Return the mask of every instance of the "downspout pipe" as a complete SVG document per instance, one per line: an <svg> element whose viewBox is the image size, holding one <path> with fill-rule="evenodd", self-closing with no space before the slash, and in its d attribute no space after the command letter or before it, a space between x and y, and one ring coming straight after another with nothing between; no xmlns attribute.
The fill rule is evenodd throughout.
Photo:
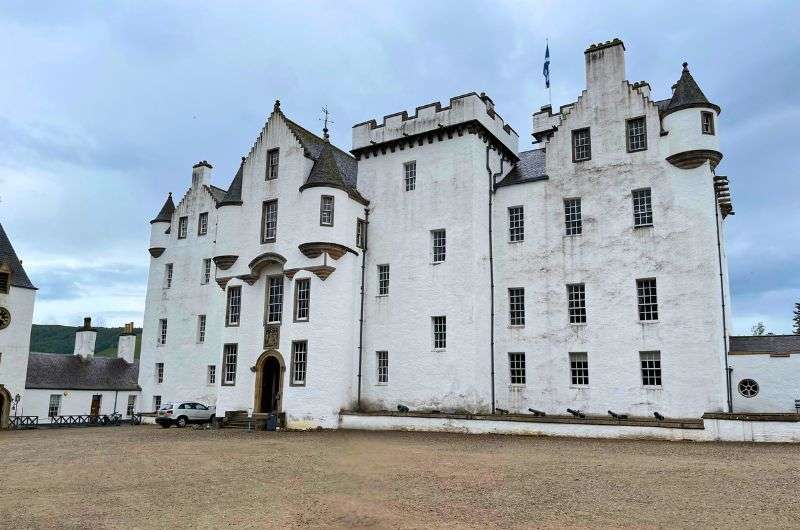
<svg viewBox="0 0 800 530"><path fill-rule="evenodd" d="M715 224L718 255L719 277L722 317L723 341L726 383L726 393L728 412L733 413L732 389L731 376L732 369L729 363L729 354L728 335L726 318L727 310L725 300L724 278L723 269L720 228L721 224L719 213L719 206L716 192L715 190L714 197Z"/></svg>
<svg viewBox="0 0 800 530"><path fill-rule="evenodd" d="M493 195L495 191L495 177L502 175L504 159L501 154L500 169L499 173L493 174L490 165L490 152L493 148L489 143L486 148L486 168L489 179L488 194L488 227L489 249L490 295L490 368L491 390L491 410L492 414L496 414L495 375L494 331L495 325L495 316L494 293L495 289L494 278L493 247Z"/></svg>
<svg viewBox="0 0 800 530"><path fill-rule="evenodd" d="M362 376L363 354L364 313L365 299L365 263L368 244L369 208L365 208L364 247L362 250L361 271L360 302L359 333L358 358L357 389L357 410L361 411Z"/></svg>

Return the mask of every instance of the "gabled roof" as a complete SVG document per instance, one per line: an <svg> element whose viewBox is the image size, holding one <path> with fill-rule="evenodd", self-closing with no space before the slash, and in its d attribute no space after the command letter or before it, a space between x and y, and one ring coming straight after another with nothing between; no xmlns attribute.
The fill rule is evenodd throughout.
<svg viewBox="0 0 800 530"><path fill-rule="evenodd" d="M227 193L227 191L223 189L217 187L213 185L208 185L207 188L212 197L216 203L221 202Z"/></svg>
<svg viewBox="0 0 800 530"><path fill-rule="evenodd" d="M7 235L3 228L2 224L0 224L0 265L4 264L8 266L10 270L10 285L21 288L36 289L36 287L32 284L15 252Z"/></svg>
<svg viewBox="0 0 800 530"><path fill-rule="evenodd" d="M545 148L540 148L519 153L519 160L505 177L494 186L496 188L529 182L532 182L549 179L545 172Z"/></svg>
<svg viewBox="0 0 800 530"><path fill-rule="evenodd" d="M150 223L165 222L170 223L175 210L175 206L173 201L171 192L170 192L167 199L158 214Z"/></svg>
<svg viewBox="0 0 800 530"><path fill-rule="evenodd" d="M688 67L688 63L684 62L681 76L677 83L673 86L673 94L669 102L662 111L662 116L682 109L697 107L705 107L713 109L719 114L721 109L716 105L710 103L690 73Z"/></svg>
<svg viewBox="0 0 800 530"><path fill-rule="evenodd" d="M218 202L217 206L236 205L242 205L242 190L243 168L246 158L242 157L240 166L236 174L222 200Z"/></svg>
<svg viewBox="0 0 800 530"><path fill-rule="evenodd" d="M800 354L800 335L762 335L760 336L730 336L730 353L793 353Z"/></svg>
<svg viewBox="0 0 800 530"><path fill-rule="evenodd" d="M26 389L79 390L140 390L138 383L139 361L130 364L119 358L94 357L86 361L75 355L30 352L28 360Z"/></svg>

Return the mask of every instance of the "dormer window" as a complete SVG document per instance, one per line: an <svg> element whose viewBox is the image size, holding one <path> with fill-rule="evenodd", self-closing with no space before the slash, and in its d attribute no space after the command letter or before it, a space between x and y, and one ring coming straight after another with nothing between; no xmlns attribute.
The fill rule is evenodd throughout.
<svg viewBox="0 0 800 530"><path fill-rule="evenodd" d="M715 134L714 121L714 116L712 112L703 111L701 114L701 129L703 134L713 135Z"/></svg>
<svg viewBox="0 0 800 530"><path fill-rule="evenodd" d="M279 148L268 150L267 155L266 180L272 180L278 178L279 158Z"/></svg>
<svg viewBox="0 0 800 530"><path fill-rule="evenodd" d="M591 159L590 129L588 128L573 130L572 133L572 144L573 162L577 162L589 160Z"/></svg>

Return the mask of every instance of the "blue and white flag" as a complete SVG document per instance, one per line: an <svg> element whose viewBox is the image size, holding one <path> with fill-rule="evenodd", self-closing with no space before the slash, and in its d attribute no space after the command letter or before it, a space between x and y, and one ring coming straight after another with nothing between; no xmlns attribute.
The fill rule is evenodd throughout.
<svg viewBox="0 0 800 530"><path fill-rule="evenodd" d="M549 43L546 47L545 57L543 69L543 74L545 81L546 88L550 88L550 75L549 66L550 62L549 47Z"/></svg>

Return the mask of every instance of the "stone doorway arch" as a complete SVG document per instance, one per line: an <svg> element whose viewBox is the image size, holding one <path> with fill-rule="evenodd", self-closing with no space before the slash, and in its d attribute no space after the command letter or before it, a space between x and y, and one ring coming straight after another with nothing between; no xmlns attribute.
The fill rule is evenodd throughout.
<svg viewBox="0 0 800 530"><path fill-rule="evenodd" d="M256 374L255 381L254 404L253 411L259 413L280 413L282 409L284 379L286 367L282 355L276 350L267 350L262 353L258 359L254 368Z"/></svg>
<svg viewBox="0 0 800 530"><path fill-rule="evenodd" d="M0 429L9 429L10 413L10 408L12 400L10 393L1 383L0 386Z"/></svg>

